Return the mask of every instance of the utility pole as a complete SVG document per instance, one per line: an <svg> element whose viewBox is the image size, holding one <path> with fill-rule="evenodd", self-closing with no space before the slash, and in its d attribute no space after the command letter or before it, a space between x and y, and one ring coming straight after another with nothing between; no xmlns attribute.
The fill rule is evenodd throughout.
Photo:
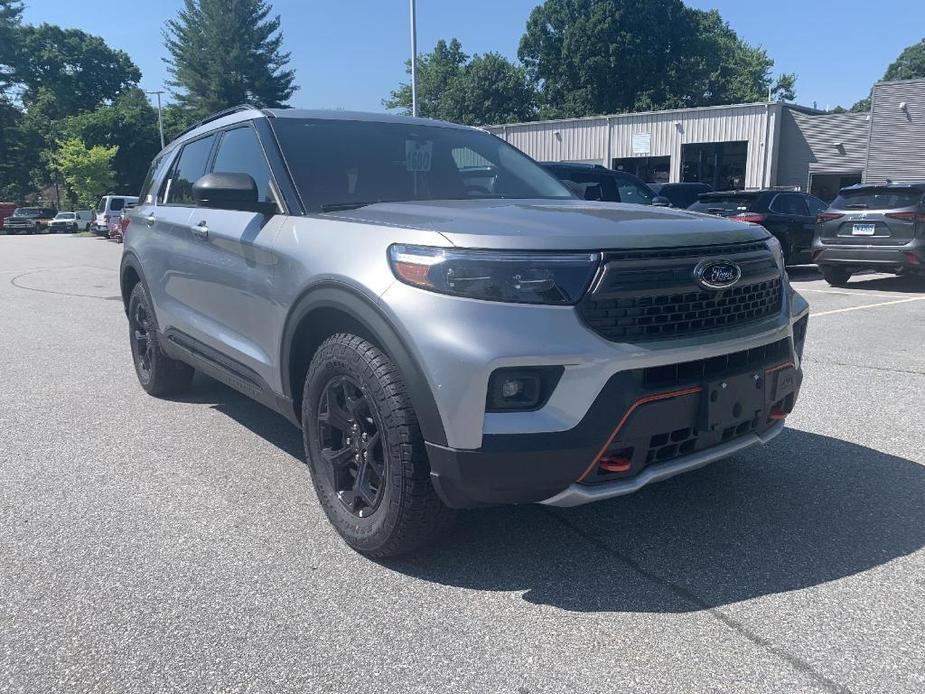
<svg viewBox="0 0 925 694"><path fill-rule="evenodd" d="M165 91L160 90L155 91L145 91L145 94L152 94L156 95L157 101L158 123L161 148L163 149L165 145L162 117L161 96Z"/></svg>
<svg viewBox="0 0 925 694"><path fill-rule="evenodd" d="M416 64L417 48L416 21L416 0L410 0L410 13L411 45L412 49L411 56L411 81L412 103L412 116L417 117L418 113L417 104Z"/></svg>

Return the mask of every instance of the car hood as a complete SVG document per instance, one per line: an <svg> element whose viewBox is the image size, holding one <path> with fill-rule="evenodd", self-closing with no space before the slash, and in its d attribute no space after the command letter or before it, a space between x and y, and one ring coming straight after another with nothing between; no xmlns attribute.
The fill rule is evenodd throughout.
<svg viewBox="0 0 925 694"><path fill-rule="evenodd" d="M649 248L715 245L768 239L769 234L763 227L675 209L632 204L589 202L577 200L478 200L425 202L379 203L352 210L323 214L324 218L378 225L434 231L439 233L457 247L514 249L559 250L579 249L584 250Z"/></svg>

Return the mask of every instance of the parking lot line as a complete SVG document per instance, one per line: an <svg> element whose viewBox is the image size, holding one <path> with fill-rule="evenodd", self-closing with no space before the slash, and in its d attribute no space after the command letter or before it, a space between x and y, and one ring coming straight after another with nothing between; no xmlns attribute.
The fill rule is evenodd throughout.
<svg viewBox="0 0 925 694"><path fill-rule="evenodd" d="M858 306L849 307L825 311L809 314L814 317L815 317L840 313L852 311L872 308L905 303L925 300L925 296L915 297Z"/></svg>
<svg viewBox="0 0 925 694"><path fill-rule="evenodd" d="M820 293L827 294L849 296L858 296L891 297L896 295L895 293L887 292L863 291L843 291L824 289L816 289L803 287L799 287L798 292L805 292ZM925 293L918 295L925 298Z"/></svg>

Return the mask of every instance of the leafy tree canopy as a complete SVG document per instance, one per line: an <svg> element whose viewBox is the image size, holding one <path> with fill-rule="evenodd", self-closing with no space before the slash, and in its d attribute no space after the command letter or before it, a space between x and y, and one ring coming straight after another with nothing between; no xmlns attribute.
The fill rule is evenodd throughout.
<svg viewBox="0 0 925 694"><path fill-rule="evenodd" d="M10 77L15 58L15 33L20 25L23 7L20 0L0 0L0 90L5 89L11 81Z"/></svg>
<svg viewBox="0 0 925 694"><path fill-rule="evenodd" d="M44 92L53 98L46 105L46 115L56 118L94 109L121 94L140 80L141 73L125 52L108 47L102 38L74 29L65 29L55 25L43 24L38 26L25 25L18 29L18 40L14 80L23 85L22 102L28 107L38 101Z"/></svg>
<svg viewBox="0 0 925 694"><path fill-rule="evenodd" d="M792 98L795 75L787 75L776 85L771 76L772 61L763 49L750 46L737 35L715 10L707 12L686 7L680 0L649 0L643 4L633 0L547 0L532 11L518 52L521 60L539 87L542 117L570 117L635 110L689 107L766 99L769 88L781 98Z"/></svg>
<svg viewBox="0 0 925 694"><path fill-rule="evenodd" d="M459 41L454 38L448 43L443 40L438 41L433 51L419 56L417 67L418 112L421 116L474 125L530 120L536 113L535 92L523 68L513 64L503 56L495 52L471 56L464 53ZM387 108L400 110L410 115L412 106L411 85L406 83L399 86L384 103ZM410 61L406 61L407 71L410 73Z"/></svg>
<svg viewBox="0 0 925 694"><path fill-rule="evenodd" d="M100 196L111 190L114 183L113 161L118 151L118 147L105 147L97 145L88 148L78 137L60 141L51 159L51 166L59 174L78 205L82 207L93 208Z"/></svg>
<svg viewBox="0 0 925 694"><path fill-rule="evenodd" d="M884 74L882 81L890 81L920 79L925 78L925 39L922 40L904 49L894 62L890 64ZM854 104L850 110L854 112L865 112L871 110L871 99L870 95Z"/></svg>
<svg viewBox="0 0 925 694"><path fill-rule="evenodd" d="M289 61L289 53L283 52L280 16L269 18L271 7L263 0L185 0L183 8L176 19L168 21L164 36L169 58L165 59L172 79L169 84L178 105L199 117L246 102L265 107L284 106L296 89L294 71L285 68Z"/></svg>
<svg viewBox="0 0 925 694"><path fill-rule="evenodd" d="M119 149L112 160L114 175L114 190L128 194L135 194L139 191L149 164L160 149L160 144L156 113L141 90L136 88L127 91L108 105L65 119L61 126L62 136L70 140L78 139L89 146L115 146Z"/></svg>

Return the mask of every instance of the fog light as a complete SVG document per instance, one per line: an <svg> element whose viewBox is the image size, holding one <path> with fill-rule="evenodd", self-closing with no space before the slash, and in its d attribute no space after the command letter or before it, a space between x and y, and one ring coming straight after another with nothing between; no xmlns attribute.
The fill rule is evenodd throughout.
<svg viewBox="0 0 925 694"><path fill-rule="evenodd" d="M515 368L498 369L490 376L486 401L486 412L508 411L529 411L539 409L547 402L564 370L560 365L551 367Z"/></svg>

